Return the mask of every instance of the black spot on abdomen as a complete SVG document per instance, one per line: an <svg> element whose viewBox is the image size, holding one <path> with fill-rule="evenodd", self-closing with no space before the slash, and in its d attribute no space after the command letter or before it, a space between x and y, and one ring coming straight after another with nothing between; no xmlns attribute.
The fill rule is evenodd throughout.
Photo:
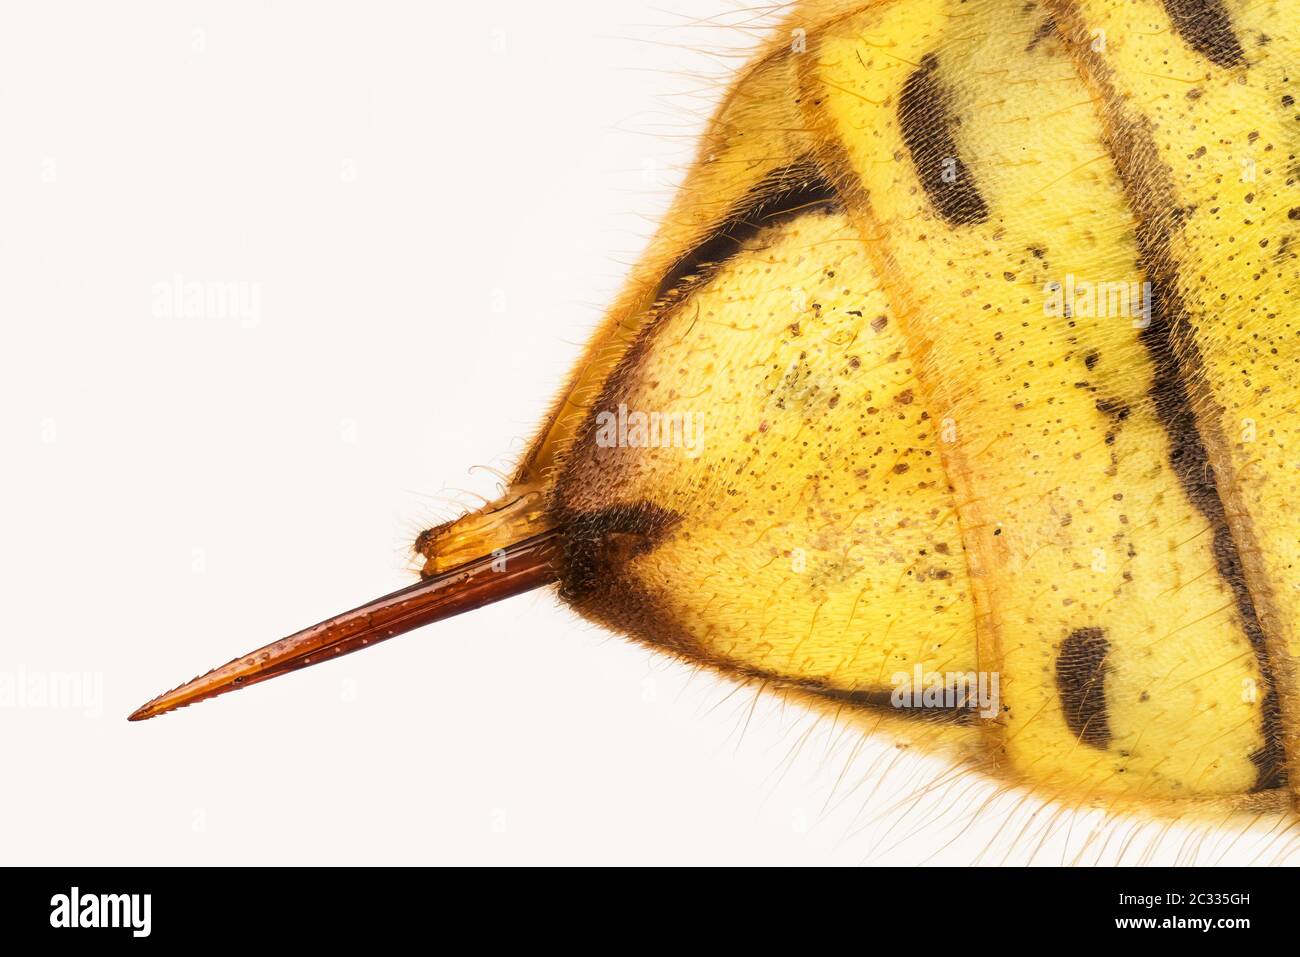
<svg viewBox="0 0 1300 957"><path fill-rule="evenodd" d="M1244 62L1244 53L1222 0L1164 0L1164 5L1177 34L1192 48L1220 67L1236 66Z"/></svg>
<svg viewBox="0 0 1300 957"><path fill-rule="evenodd" d="M922 59L920 67L909 76L902 89L899 106L899 118L902 137L910 154L920 182L932 204L944 220L953 225L967 225L986 221L989 209L977 188L969 169L958 155L953 130L956 121L948 109L950 96L936 78L937 58L932 54Z"/></svg>
<svg viewBox="0 0 1300 957"><path fill-rule="evenodd" d="M1108 748L1111 738L1105 695L1105 675L1110 647L1102 628L1089 627L1075 630L1063 641L1056 662L1056 680L1063 716L1071 732L1083 743L1102 750Z"/></svg>

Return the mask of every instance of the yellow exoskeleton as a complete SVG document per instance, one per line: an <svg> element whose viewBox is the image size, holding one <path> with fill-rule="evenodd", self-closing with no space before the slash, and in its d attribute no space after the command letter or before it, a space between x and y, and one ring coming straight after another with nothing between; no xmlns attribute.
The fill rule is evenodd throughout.
<svg viewBox="0 0 1300 957"><path fill-rule="evenodd" d="M1293 0L807 0L738 77L716 115L678 198L498 502L419 536L423 582L250 654L140 708L139 719L362 647L446 615L552 581L581 614L654 647L828 707L1063 802L1175 810L1294 811L1300 777L1300 185L1300 4Z"/></svg>

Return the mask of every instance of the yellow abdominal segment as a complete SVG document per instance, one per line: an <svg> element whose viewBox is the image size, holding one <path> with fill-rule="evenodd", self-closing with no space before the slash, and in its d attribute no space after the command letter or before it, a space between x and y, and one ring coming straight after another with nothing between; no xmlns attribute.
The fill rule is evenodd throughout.
<svg viewBox="0 0 1300 957"><path fill-rule="evenodd" d="M523 463L506 503L533 502L528 526L562 528L561 594L585 615L676 655L845 708L925 727L924 742L954 747L1004 779L1074 801L1280 806L1296 778L1300 517L1297 259L1300 246L1300 112L1293 97L1300 12L1296 2L898 0L894 3L806 2L726 98L680 197ZM915 675L995 677L995 707L900 708L897 691ZM452 526L479 551L518 535L477 515ZM430 540L424 555L438 569L439 546Z"/></svg>

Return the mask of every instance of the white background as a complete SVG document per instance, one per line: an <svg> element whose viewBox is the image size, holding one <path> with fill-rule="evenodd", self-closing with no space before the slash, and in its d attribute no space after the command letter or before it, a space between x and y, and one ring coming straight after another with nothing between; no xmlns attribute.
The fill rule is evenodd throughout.
<svg viewBox="0 0 1300 957"><path fill-rule="evenodd" d="M418 531L489 495L521 450L666 203L726 77L753 42L757 14L717 0L601 0L547 4L502 1L470 4L10 4L0 36L0 310L0 425L4 439L1 672L87 672L103 683L101 708L0 707L4 762L0 857L5 863L901 863L1021 860L1049 817L970 816L988 787L960 774L919 802L912 795L940 765L897 760L889 746L655 657L574 617L547 592L524 596L306 672L139 725L124 719L142 701L242 652L411 581L409 543ZM242 282L261 294L256 320L160 316L154 288L181 281ZM1037 859L1069 859L1058 818ZM1265 844L1240 843L1227 858L1251 860Z"/></svg>

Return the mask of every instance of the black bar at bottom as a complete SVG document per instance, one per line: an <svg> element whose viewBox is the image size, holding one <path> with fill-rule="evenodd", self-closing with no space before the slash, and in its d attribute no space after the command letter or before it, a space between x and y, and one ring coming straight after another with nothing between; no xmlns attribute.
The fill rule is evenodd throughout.
<svg viewBox="0 0 1300 957"><path fill-rule="evenodd" d="M613 950L654 948L656 939L665 951L713 941L732 950L750 939L761 946L788 935L804 946L820 946L837 939L873 951L892 943L909 948L994 945L1018 936L1023 942L1084 942L1099 938L1182 942L1193 935L1227 944L1259 932L1278 934L1294 928L1296 908L1286 875L1266 869L879 869L830 869L792 874L769 870L721 875L700 869L651 874L590 875L578 869L542 877L529 871L312 868L37 868L5 870L0 916L10 942L41 936L43 943L148 945L149 941L217 949L248 940L295 945L398 942L427 935L495 948L512 935L536 947L580 939Z"/></svg>

